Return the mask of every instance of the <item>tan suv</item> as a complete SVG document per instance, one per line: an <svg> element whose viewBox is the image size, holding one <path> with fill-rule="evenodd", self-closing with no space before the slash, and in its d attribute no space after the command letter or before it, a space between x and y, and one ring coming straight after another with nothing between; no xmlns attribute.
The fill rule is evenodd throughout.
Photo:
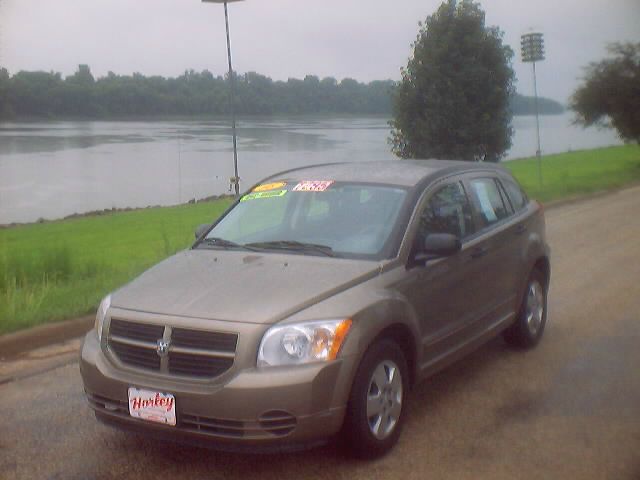
<svg viewBox="0 0 640 480"><path fill-rule="evenodd" d="M530 348L538 342L545 326L550 267L543 212L539 204L529 201L511 175L498 166L448 161L393 161L322 165L281 172L254 186L214 223L200 228L194 246L161 262L104 299L98 311L95 330L86 335L81 354L81 371L88 400L100 421L181 441L206 440L219 448L278 449L311 445L340 433L355 454L369 458L383 454L397 442L406 413L406 397L412 385L501 333L510 344Z"/></svg>

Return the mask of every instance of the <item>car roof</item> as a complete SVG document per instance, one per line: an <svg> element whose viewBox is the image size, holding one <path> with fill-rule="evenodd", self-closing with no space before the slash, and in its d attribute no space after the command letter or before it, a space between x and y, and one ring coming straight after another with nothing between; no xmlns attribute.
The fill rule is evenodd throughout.
<svg viewBox="0 0 640 480"><path fill-rule="evenodd" d="M311 180L315 181L330 180L344 182L369 183L376 183L412 187L423 182L429 177L435 179L453 174L478 171L506 172L503 168L494 164L474 162L446 160L406 160L396 159L387 161L354 162L332 163L302 167L283 171L269 177L266 181L280 180L299 181Z"/></svg>

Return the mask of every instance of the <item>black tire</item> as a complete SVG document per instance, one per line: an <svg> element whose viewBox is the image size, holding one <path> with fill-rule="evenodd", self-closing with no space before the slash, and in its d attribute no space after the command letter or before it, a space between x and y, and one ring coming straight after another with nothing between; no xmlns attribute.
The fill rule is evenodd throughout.
<svg viewBox="0 0 640 480"><path fill-rule="evenodd" d="M400 435L406 414L406 407L409 388L409 374L405 357L397 343L389 340L383 340L373 344L366 352L358 368L354 381L347 408L345 422L343 428L343 439L350 452L358 458L369 459L380 457L390 451L397 442ZM394 379L385 390L380 392L380 409L386 409L376 416L368 417L367 410L367 403L371 392L371 397L377 397L375 389L371 390L376 382L373 374L383 372L389 374L389 367L396 367L390 376ZM381 421L378 425L378 435L385 438L378 438L373 432L376 417ZM400 400L398 403L397 392L398 383L401 387ZM397 420L393 421L394 413L399 410ZM400 382L394 376L400 374Z"/></svg>
<svg viewBox="0 0 640 480"><path fill-rule="evenodd" d="M514 347L526 349L532 348L536 346L542 337L545 327L547 318L547 297L548 287L545 275L538 269L534 269L531 274L527 282L519 311L514 324L504 331L503 336L506 342ZM539 288L541 296L534 304L534 306L539 303L542 307L542 311L539 320L534 320L538 315L532 313L531 297L536 295L532 289Z"/></svg>

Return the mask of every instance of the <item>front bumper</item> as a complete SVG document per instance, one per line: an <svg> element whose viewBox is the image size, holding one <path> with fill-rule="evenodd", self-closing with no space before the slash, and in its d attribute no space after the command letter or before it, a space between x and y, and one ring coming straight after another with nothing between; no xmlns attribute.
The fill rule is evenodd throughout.
<svg viewBox="0 0 640 480"><path fill-rule="evenodd" d="M89 403L100 420L119 427L154 433L169 439L185 442L209 443L225 448L240 446L261 449L290 445L313 444L338 432L342 426L356 361L354 357L346 357L331 363L281 368L236 370L224 378L224 383L196 384L185 380L156 378L152 375L118 369L102 352L96 334L92 331L85 337L81 350L80 369ZM173 427L156 424L133 418L128 413L128 390L131 386L172 393L176 399L177 426Z"/></svg>

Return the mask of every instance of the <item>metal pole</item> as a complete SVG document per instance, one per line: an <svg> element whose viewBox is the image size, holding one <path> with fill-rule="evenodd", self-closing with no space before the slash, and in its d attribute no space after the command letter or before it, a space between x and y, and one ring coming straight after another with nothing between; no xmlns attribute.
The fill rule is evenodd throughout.
<svg viewBox="0 0 640 480"><path fill-rule="evenodd" d="M239 180L238 171L237 148L236 123L235 106L234 78L232 66L230 41L227 2L224 2L227 46L229 70L230 92L231 92L230 97L232 121L233 148L234 158L234 176L235 194L237 198L239 195Z"/></svg>
<svg viewBox="0 0 640 480"><path fill-rule="evenodd" d="M178 196L179 202L177 203L181 204L181 181L182 177L181 172L181 140L179 136L178 138Z"/></svg>
<svg viewBox="0 0 640 480"><path fill-rule="evenodd" d="M537 145L536 155L538 160L538 171L539 183L540 189L542 186L542 177L541 154L540 132L539 119L538 94L537 91L536 68L535 60L533 63L533 71L534 93L535 111L536 123Z"/></svg>

